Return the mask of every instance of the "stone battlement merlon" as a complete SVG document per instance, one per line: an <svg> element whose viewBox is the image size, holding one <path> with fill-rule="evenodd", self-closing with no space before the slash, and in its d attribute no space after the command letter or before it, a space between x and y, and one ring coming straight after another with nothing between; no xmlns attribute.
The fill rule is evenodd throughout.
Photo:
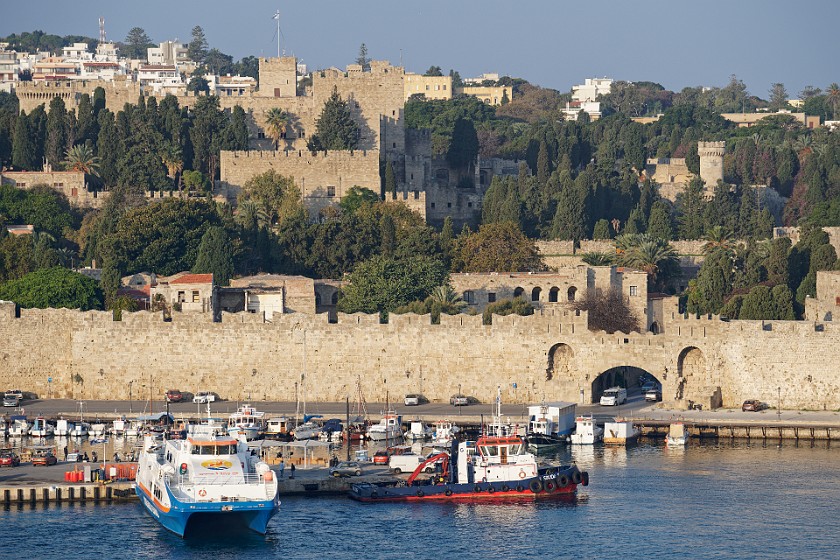
<svg viewBox="0 0 840 560"><path fill-rule="evenodd" d="M318 151L314 152L307 150L249 150L247 151L220 151L220 157L227 157L235 159L264 159L297 158L324 159L373 158L379 159L379 150L344 150Z"/></svg>

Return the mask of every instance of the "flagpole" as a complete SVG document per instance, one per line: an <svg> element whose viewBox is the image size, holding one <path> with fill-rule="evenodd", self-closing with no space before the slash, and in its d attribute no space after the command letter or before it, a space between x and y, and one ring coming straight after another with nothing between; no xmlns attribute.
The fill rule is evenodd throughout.
<svg viewBox="0 0 840 560"><path fill-rule="evenodd" d="M279 8L275 13L273 18L277 21L277 57L280 58L281 49L280 32L280 13Z"/></svg>

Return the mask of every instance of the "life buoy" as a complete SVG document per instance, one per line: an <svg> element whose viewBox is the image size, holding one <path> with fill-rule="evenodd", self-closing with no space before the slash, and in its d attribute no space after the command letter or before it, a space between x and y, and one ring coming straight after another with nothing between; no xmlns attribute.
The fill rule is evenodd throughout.
<svg viewBox="0 0 840 560"><path fill-rule="evenodd" d="M553 492L557 489L557 485L552 481L548 481L547 483L546 481L545 488L546 492L550 493Z"/></svg>
<svg viewBox="0 0 840 560"><path fill-rule="evenodd" d="M489 494L490 493L494 493L495 491L495 487L491 485L492 486L489 486L487 490Z"/></svg>
<svg viewBox="0 0 840 560"><path fill-rule="evenodd" d="M452 490L447 488L445 491L445 495L447 496L451 496L453 492L452 491Z"/></svg>
<svg viewBox="0 0 840 560"><path fill-rule="evenodd" d="M569 484L569 480L568 476L564 475L560 475L558 479L558 486L560 487L564 487L568 485Z"/></svg>
<svg viewBox="0 0 840 560"><path fill-rule="evenodd" d="M197 493L202 497L205 497L207 493L206 490L202 489Z"/></svg>
<svg viewBox="0 0 840 560"><path fill-rule="evenodd" d="M416 492L416 496L421 498L424 497L425 494L424 494L423 490L419 490Z"/></svg>
<svg viewBox="0 0 840 560"><path fill-rule="evenodd" d="M524 470L520 470L519 474L519 478L522 479L526 478L527 475Z"/></svg>
<svg viewBox="0 0 840 560"><path fill-rule="evenodd" d="M474 490L476 493L480 493L482 490L481 486L477 484L476 484L474 488Z"/></svg>
<svg viewBox="0 0 840 560"><path fill-rule="evenodd" d="M580 484L582 480L582 477L580 471L576 470L572 473L571 480L574 484Z"/></svg>
<svg viewBox="0 0 840 560"><path fill-rule="evenodd" d="M543 486L541 482L538 480L533 480L529 485L531 492L535 494L540 492L543 490Z"/></svg>
<svg viewBox="0 0 840 560"><path fill-rule="evenodd" d="M273 481L273 475L271 471L269 471L265 473L265 481L269 482Z"/></svg>

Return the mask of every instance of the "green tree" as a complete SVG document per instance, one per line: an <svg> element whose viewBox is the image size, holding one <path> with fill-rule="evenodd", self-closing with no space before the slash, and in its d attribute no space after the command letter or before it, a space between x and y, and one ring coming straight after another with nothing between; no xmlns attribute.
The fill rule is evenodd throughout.
<svg viewBox="0 0 840 560"><path fill-rule="evenodd" d="M739 314L739 319L746 320L765 320L774 319L775 308L771 289L766 286L755 286L744 298Z"/></svg>
<svg viewBox="0 0 840 560"><path fill-rule="evenodd" d="M25 113L21 111L16 123L14 136L12 158L12 165L18 169L27 170L35 170L39 168L35 139L31 129L29 119Z"/></svg>
<svg viewBox="0 0 840 560"><path fill-rule="evenodd" d="M103 299L102 292L95 280L62 267L55 267L32 272L17 280L13 280L0 285L0 299L13 301L24 308L60 308L79 309L83 310L102 309L103 305Z"/></svg>
<svg viewBox="0 0 840 560"><path fill-rule="evenodd" d="M783 83L773 83L769 92L770 93L769 108L775 111L779 111L788 107L788 95L785 87Z"/></svg>
<svg viewBox="0 0 840 560"><path fill-rule="evenodd" d="M125 39L124 44L121 49L121 54L130 59L146 59L147 49L154 46L150 38L142 28L138 27L132 27L129 31Z"/></svg>
<svg viewBox="0 0 840 560"><path fill-rule="evenodd" d="M215 285L226 286L234 272L234 260L230 240L225 230L218 226L210 226L201 238L195 265L191 268L193 273L212 273Z"/></svg>
<svg viewBox="0 0 840 560"><path fill-rule="evenodd" d="M443 76L442 70L441 67L437 66L431 66L424 74L424 76L433 77L439 77Z"/></svg>
<svg viewBox="0 0 840 560"><path fill-rule="evenodd" d="M667 203L663 201L657 201L652 207L648 224L647 233L653 238L668 241L673 240L673 229L671 219L670 210Z"/></svg>
<svg viewBox="0 0 840 560"><path fill-rule="evenodd" d="M326 102L320 116L316 122L316 133L309 141L309 149L313 151L326 150L351 150L357 146L360 132L359 126L352 118L349 106L339 95L335 86L333 92Z"/></svg>
<svg viewBox="0 0 840 560"><path fill-rule="evenodd" d="M668 242L661 239L650 239L644 241L624 254L621 259L624 264L645 271L648 275L649 287L657 291L664 291L670 284L671 280L680 274L679 262L676 251Z"/></svg>
<svg viewBox="0 0 840 560"><path fill-rule="evenodd" d="M99 130L97 144L97 153L100 163L100 176L106 188L107 189L116 185L119 177L119 162L123 153L123 146L120 140L116 126L115 115L107 109L103 109L99 114L98 118Z"/></svg>
<svg viewBox="0 0 840 560"><path fill-rule="evenodd" d="M96 117L93 111L90 95L85 93L81 95L76 112L77 117L76 130L74 141L78 144L92 143L96 141L98 131Z"/></svg>
<svg viewBox="0 0 840 560"><path fill-rule="evenodd" d="M195 26L192 30L192 39L188 46L188 55L190 59L199 64L203 64L208 53L209 46L203 30L201 26Z"/></svg>
<svg viewBox="0 0 840 560"><path fill-rule="evenodd" d="M416 256L402 260L389 259L382 256L374 256L369 260L359 263L353 271L338 303L338 310L347 313L387 313L413 301L425 299L438 286L448 283L447 271L441 262L425 256Z"/></svg>
<svg viewBox="0 0 840 560"><path fill-rule="evenodd" d="M644 233L645 228L644 217L642 210L639 206L636 206L630 213L624 228L624 233L629 234Z"/></svg>
<svg viewBox="0 0 840 560"><path fill-rule="evenodd" d="M523 298L512 298L503 300L488 304L484 311L482 316L484 325L488 325L492 324L492 319L493 315L505 316L513 314L524 316L533 315L534 309L533 305Z"/></svg>
<svg viewBox="0 0 840 560"><path fill-rule="evenodd" d="M732 289L733 279L733 266L729 255L723 252L715 252L705 259L696 279L689 282L687 306L688 311L694 313L718 313Z"/></svg>
<svg viewBox="0 0 840 560"><path fill-rule="evenodd" d="M704 227L703 220L705 202L703 196L703 184L701 180L697 179L692 179L684 192L677 196L678 218L678 228L680 239L699 239L703 234Z"/></svg>
<svg viewBox="0 0 840 560"><path fill-rule="evenodd" d="M593 231L593 239L598 240L607 240L611 239L609 222L607 220L602 218L596 222Z"/></svg>
<svg viewBox="0 0 840 560"><path fill-rule="evenodd" d="M273 169L246 180L239 198L240 201L249 200L256 202L266 214L270 225L274 225L297 215L303 211L303 203L301 194L292 177L282 176Z"/></svg>
<svg viewBox="0 0 840 560"><path fill-rule="evenodd" d="M381 244L381 254L387 258L393 258L397 243L396 234L396 226L392 216L386 213L380 220Z"/></svg>
<svg viewBox="0 0 840 560"><path fill-rule="evenodd" d="M527 238L513 222L483 224L477 233L458 237L454 267L462 272L505 272L543 270L545 267L533 242Z"/></svg>
<svg viewBox="0 0 840 560"><path fill-rule="evenodd" d="M832 107L832 116L835 121L838 117L838 110L837 108L840 103L840 85L835 82L827 87L826 91L828 95L829 100Z"/></svg>
<svg viewBox="0 0 840 560"><path fill-rule="evenodd" d="M285 137L290 118L287 112L277 107L275 107L270 109L266 112L265 117L267 132L274 142L275 150L279 149L279 140Z"/></svg>
<svg viewBox="0 0 840 560"><path fill-rule="evenodd" d="M356 64L360 65L363 71L370 71L370 60L368 57L368 50L364 42L359 47L359 53L356 59Z"/></svg>
<svg viewBox="0 0 840 560"><path fill-rule="evenodd" d="M209 95L210 89L209 82L205 77L205 72L203 68L197 68L193 72L187 85L187 91L197 94L204 93Z"/></svg>
<svg viewBox="0 0 840 560"><path fill-rule="evenodd" d="M68 135L67 114L64 102L61 97L54 97L50 103L50 109L47 120L47 135L45 156L48 162L54 166L58 167L63 160L68 143Z"/></svg>
<svg viewBox="0 0 840 560"><path fill-rule="evenodd" d="M166 142L163 146L160 155L161 160L167 171L167 176L176 182L176 188L181 192L181 173L184 167L183 154L180 146L171 142Z"/></svg>
<svg viewBox="0 0 840 560"><path fill-rule="evenodd" d="M64 164L70 170L83 173L94 176L99 176L100 165L100 161L98 157L93 155L93 151L88 144L82 145L74 145L65 152Z"/></svg>
<svg viewBox="0 0 840 560"><path fill-rule="evenodd" d="M388 161L385 166L384 175L384 192L392 196L396 194L397 187L396 178L394 172L392 163Z"/></svg>
<svg viewBox="0 0 840 560"><path fill-rule="evenodd" d="M344 212L351 214L355 213L358 209L365 205L372 205L377 203L381 200L378 195L369 189L358 186L352 186L338 204Z"/></svg>
<svg viewBox="0 0 840 560"><path fill-rule="evenodd" d="M457 169L467 167L475 162L479 149L479 144L475 128L470 120L460 118L455 122L452 134L452 139L446 155L447 163L452 167Z"/></svg>
<svg viewBox="0 0 840 560"><path fill-rule="evenodd" d="M581 260L585 263L591 266L612 266L615 262L614 255L602 252L588 252L581 255Z"/></svg>

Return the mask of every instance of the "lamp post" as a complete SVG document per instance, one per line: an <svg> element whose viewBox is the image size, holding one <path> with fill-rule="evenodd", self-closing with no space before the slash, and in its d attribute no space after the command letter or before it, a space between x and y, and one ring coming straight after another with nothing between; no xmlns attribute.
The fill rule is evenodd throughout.
<svg viewBox="0 0 840 560"><path fill-rule="evenodd" d="M131 415L132 411L132 392L133 380L130 380L128 386L129 384L129 412Z"/></svg>
<svg viewBox="0 0 840 560"><path fill-rule="evenodd" d="M461 395L461 385L459 382L458 387L458 391L457 398L460 399ZM455 403L458 404L458 412L460 416L461 414L461 407L460 403Z"/></svg>
<svg viewBox="0 0 840 560"><path fill-rule="evenodd" d="M778 421L780 421L781 417L781 408L780 387L777 387L778 394L777 417Z"/></svg>

